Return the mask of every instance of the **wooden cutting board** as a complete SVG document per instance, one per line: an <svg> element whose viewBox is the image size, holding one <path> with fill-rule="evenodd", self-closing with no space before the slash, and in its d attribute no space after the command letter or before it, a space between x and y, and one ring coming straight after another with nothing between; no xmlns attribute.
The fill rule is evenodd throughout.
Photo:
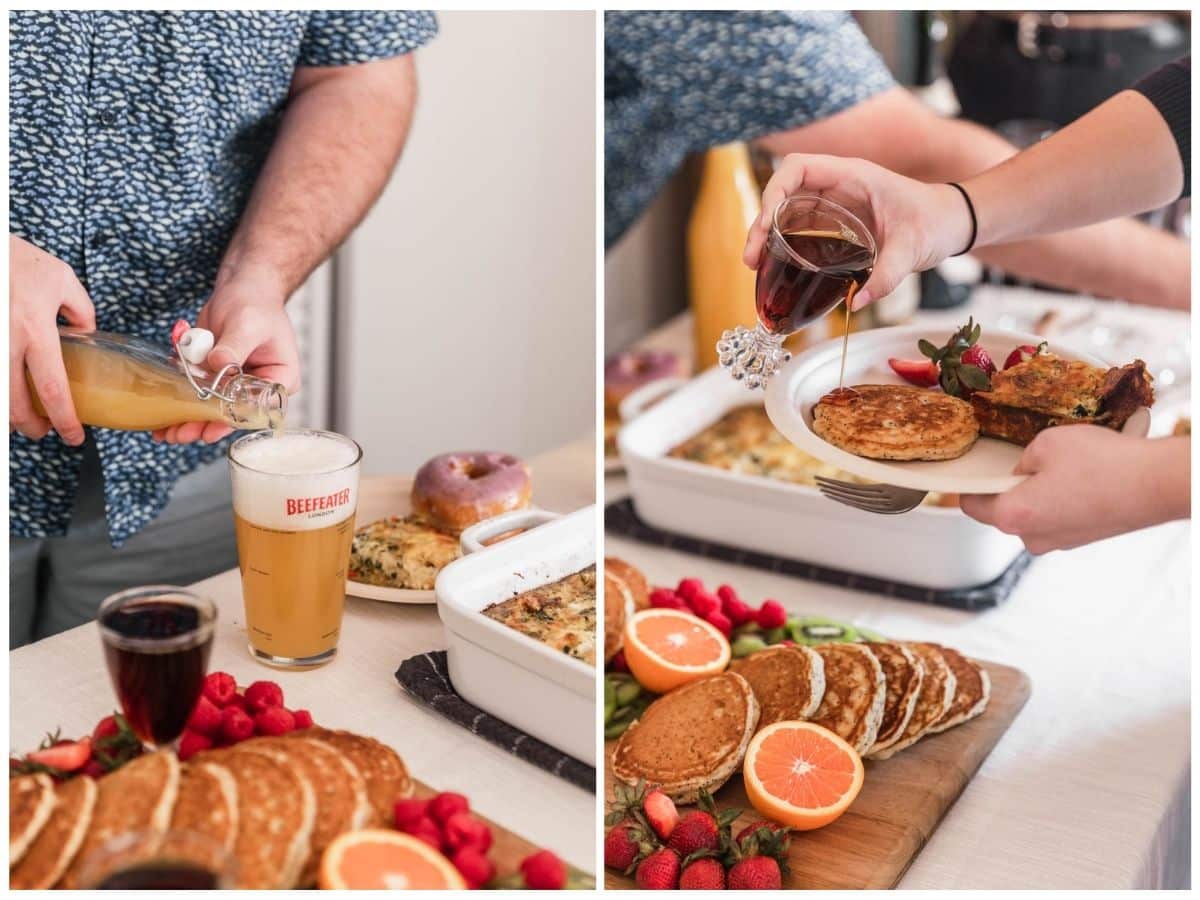
<svg viewBox="0 0 1200 900"><path fill-rule="evenodd" d="M867 762L863 789L850 809L839 819L823 829L793 834L789 856L791 872L782 885L790 889L884 889L894 887L976 771L1024 706L1032 691L1028 676L1015 668L983 661L991 680L992 693L987 712L970 722L925 739L887 760ZM740 807L749 811L732 826L735 831L759 817L749 805L740 775L735 775L714 797L719 808ZM634 888L634 879L606 870L605 885L611 889ZM606 747L605 798L611 802L614 782L609 763L614 742L608 742Z"/></svg>

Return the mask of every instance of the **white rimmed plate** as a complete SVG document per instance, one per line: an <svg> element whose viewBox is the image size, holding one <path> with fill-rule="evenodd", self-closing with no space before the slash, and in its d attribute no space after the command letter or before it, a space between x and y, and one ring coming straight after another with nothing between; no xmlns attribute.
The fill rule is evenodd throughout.
<svg viewBox="0 0 1200 900"><path fill-rule="evenodd" d="M411 477L388 477L364 478L359 492L360 502L356 512L355 531L359 530L371 523L393 516L403 517L411 512ZM345 589L347 596L398 604L432 605L437 601L434 590L412 590L364 584L347 579Z"/></svg>
<svg viewBox="0 0 1200 900"><path fill-rule="evenodd" d="M824 461L870 481L921 490L965 494L999 494L1021 483L1025 476L1012 474L1023 448L1003 441L981 437L967 453L957 459L937 461L891 461L862 458L829 444L812 431L812 409L821 397L838 386L843 340L839 337L815 346L791 360L769 382L766 389L766 410L774 426L795 445ZM952 333L943 327L903 326L850 334L844 384L905 384L888 366L889 357L915 359L921 356L916 344L921 337L940 347ZM1031 334L984 327L979 343L1000 366L1012 350L1022 344L1038 345L1042 340ZM1050 342L1049 350L1060 357L1106 367L1106 363L1090 355ZM1123 432L1144 436L1150 428L1149 410L1139 409L1127 423Z"/></svg>

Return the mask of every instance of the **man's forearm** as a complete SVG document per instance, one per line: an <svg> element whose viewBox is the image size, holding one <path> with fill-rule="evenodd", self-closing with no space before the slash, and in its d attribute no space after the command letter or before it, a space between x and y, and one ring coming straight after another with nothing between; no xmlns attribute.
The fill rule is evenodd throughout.
<svg viewBox="0 0 1200 900"><path fill-rule="evenodd" d="M416 72L410 55L365 64L335 68L297 70L279 132L222 262L216 284L243 277L270 284L285 299L341 243L382 192L407 137L416 98Z"/></svg>

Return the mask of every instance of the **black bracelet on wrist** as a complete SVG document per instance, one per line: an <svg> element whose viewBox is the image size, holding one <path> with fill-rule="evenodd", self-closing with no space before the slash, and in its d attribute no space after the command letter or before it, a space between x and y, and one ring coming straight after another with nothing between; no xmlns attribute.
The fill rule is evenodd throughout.
<svg viewBox="0 0 1200 900"><path fill-rule="evenodd" d="M948 185L956 189L962 196L966 204L970 216L971 224L970 238L965 248L953 256L959 256L967 254L973 249L977 236L977 220L976 213L971 198L965 189L959 183L949 182Z"/></svg>

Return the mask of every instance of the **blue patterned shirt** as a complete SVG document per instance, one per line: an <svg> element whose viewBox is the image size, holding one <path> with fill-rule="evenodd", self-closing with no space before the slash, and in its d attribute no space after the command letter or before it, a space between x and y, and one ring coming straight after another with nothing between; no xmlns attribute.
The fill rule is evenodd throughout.
<svg viewBox="0 0 1200 900"><path fill-rule="evenodd" d="M98 328L167 343L175 319L194 320L208 296L222 256L270 148L297 66L341 66L404 54L431 40L438 28L433 13L410 11L221 12L32 11L10 13L10 232L69 263L93 299ZM177 446L155 444L149 434L88 428L102 461L109 534L116 547L161 512L178 477L224 454L226 444ZM23 538L65 534L77 490L82 452L51 434L39 442L10 434L10 534Z"/></svg>
<svg viewBox="0 0 1200 900"><path fill-rule="evenodd" d="M688 154L733 141L748 140L828 117L895 85L887 67L847 12L742 12L606 12L605 18L605 244L611 246L640 215Z"/></svg>

